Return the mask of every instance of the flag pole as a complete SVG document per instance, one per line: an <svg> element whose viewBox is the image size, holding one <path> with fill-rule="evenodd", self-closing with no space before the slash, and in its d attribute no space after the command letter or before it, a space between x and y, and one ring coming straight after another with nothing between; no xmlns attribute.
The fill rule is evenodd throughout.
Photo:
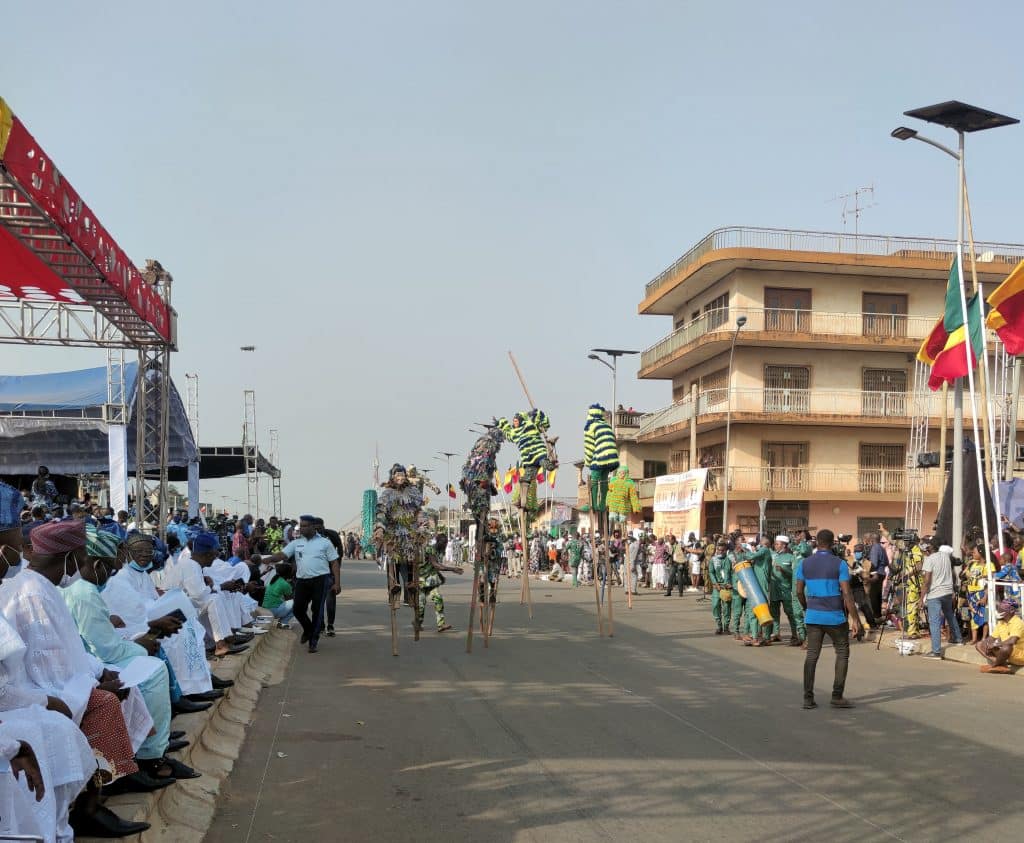
<svg viewBox="0 0 1024 843"><path fill-rule="evenodd" d="M985 562L990 563L990 541L984 493L985 489L982 462L977 452L979 439L977 398L975 393L973 352L963 270L963 241L965 214L964 136L962 130L958 134L959 157L958 168L960 181L958 193L958 209L957 268L959 295L965 338L964 348L972 415L972 428L976 459L976 475L982 513L982 529L985 546ZM961 529L959 537L953 537L963 547L963 443L962 435L954 444L954 456L960 454L960 471L955 473L953 511L954 523L959 519ZM995 608L989 598L989 620L994 617ZM962 395L958 410L962 432ZM957 386L962 390L962 379L957 379ZM990 582L989 591L994 591L994 586Z"/></svg>
<svg viewBox="0 0 1024 843"><path fill-rule="evenodd" d="M992 489L997 522L997 536L1000 559L1005 549L1003 538L1001 505L997 486L1001 472L997 468L994 447L995 434L992 401L989 384L989 376L987 330L984 323L984 314L982 305L982 383L981 390L984 430L986 437L986 451L989 481ZM971 268L973 285L980 302L984 302L983 286L977 276L973 226L966 180L964 186L964 195L966 219L969 246L971 250ZM990 595L990 603L994 602L994 597ZM994 596L994 584L992 590Z"/></svg>

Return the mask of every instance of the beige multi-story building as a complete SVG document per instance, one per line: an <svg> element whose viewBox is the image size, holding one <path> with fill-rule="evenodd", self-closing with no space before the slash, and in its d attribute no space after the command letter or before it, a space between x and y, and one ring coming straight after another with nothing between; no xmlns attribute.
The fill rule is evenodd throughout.
<svg viewBox="0 0 1024 843"><path fill-rule="evenodd" d="M915 408L915 355L942 312L946 281L955 245L952 241L731 227L712 232L646 286L639 313L671 317L671 332L642 353L639 378L671 380L672 405L643 416L625 448L632 464L644 466L641 496L646 509L652 505L654 475L708 466L711 475L705 495L704 524L709 533L722 529L724 483L729 482L728 526L756 532L764 506L765 531L828 527L838 532L862 533L882 520L891 528L903 525L908 489L908 445ZM1024 255L1024 245L976 244L979 280L992 290ZM943 480L940 468L924 475L923 527L932 525ZM940 391L925 398L929 420L928 450L938 451L944 399ZM952 425L952 397L945 399L948 428ZM727 423L731 429L726 453Z"/></svg>

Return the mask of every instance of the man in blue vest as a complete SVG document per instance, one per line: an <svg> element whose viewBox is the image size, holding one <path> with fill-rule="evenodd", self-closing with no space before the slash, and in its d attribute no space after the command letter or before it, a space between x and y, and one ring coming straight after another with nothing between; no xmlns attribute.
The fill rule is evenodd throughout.
<svg viewBox="0 0 1024 843"><path fill-rule="evenodd" d="M849 638L851 631L857 636L862 630L850 585L850 570L846 562L830 552L836 538L830 530L820 530L816 537L817 551L798 563L795 577L798 601L805 611L807 652L804 667L804 709L813 709L817 707L814 697L815 674L823 640L826 635L831 639L836 655L835 670L831 704L834 708L852 708L853 704L844 697L850 650Z"/></svg>

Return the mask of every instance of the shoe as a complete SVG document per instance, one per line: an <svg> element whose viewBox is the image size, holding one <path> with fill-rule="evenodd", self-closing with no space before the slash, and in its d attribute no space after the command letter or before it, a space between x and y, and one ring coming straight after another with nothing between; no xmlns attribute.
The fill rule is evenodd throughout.
<svg viewBox="0 0 1024 843"><path fill-rule="evenodd" d="M248 648L248 644L233 644L235 645L230 645L225 655L236 655L246 651Z"/></svg>
<svg viewBox="0 0 1024 843"><path fill-rule="evenodd" d="M126 793L143 793L155 791L173 784L175 779L171 777L158 778L141 769L136 772L122 777L102 788L103 795L116 795Z"/></svg>
<svg viewBox="0 0 1024 843"><path fill-rule="evenodd" d="M233 634L224 639L229 645L243 645L248 644L252 640L254 636L248 635Z"/></svg>
<svg viewBox="0 0 1024 843"><path fill-rule="evenodd" d="M183 698L172 704L172 715L196 713L207 710L212 706L213 702L193 702L185 698Z"/></svg>
<svg viewBox="0 0 1024 843"><path fill-rule="evenodd" d="M209 691L185 695L184 699L193 702L212 702L223 697L224 691L220 689L214 689Z"/></svg>
<svg viewBox="0 0 1024 843"><path fill-rule="evenodd" d="M308 642L309 641L309 637L308 633L304 632L303 632L300 638L300 644L304 644Z"/></svg>
<svg viewBox="0 0 1024 843"><path fill-rule="evenodd" d="M723 630L719 628L720 629L716 629L714 634L716 635L720 635L723 634Z"/></svg>
<svg viewBox="0 0 1024 843"><path fill-rule="evenodd" d="M276 628L281 629L291 629L291 624L286 622L279 622L276 624Z"/></svg>
<svg viewBox="0 0 1024 843"><path fill-rule="evenodd" d="M817 704L813 698L805 698L803 703L802 708L806 710L809 710L817 708Z"/></svg>
<svg viewBox="0 0 1024 843"><path fill-rule="evenodd" d="M445 624L437 629L437 633L442 633L454 630L451 624Z"/></svg>
<svg viewBox="0 0 1024 843"><path fill-rule="evenodd" d="M308 652L311 654L318 652L318 644L315 642L310 642L308 648Z"/></svg>
<svg viewBox="0 0 1024 843"><path fill-rule="evenodd" d="M838 698L831 698L830 705L835 708L846 709L851 709L855 707L854 703L842 697Z"/></svg>
<svg viewBox="0 0 1024 843"><path fill-rule="evenodd" d="M170 732L169 737L170 740L178 740L186 737L186 733L184 730L174 730Z"/></svg>
<svg viewBox="0 0 1024 843"><path fill-rule="evenodd" d="M215 675L211 674L211 684L214 689L226 689L234 686L234 680L227 680L219 678Z"/></svg>
<svg viewBox="0 0 1024 843"><path fill-rule="evenodd" d="M165 751L166 753L177 752L187 747L190 743L187 739L178 739L176 740L170 740Z"/></svg>
<svg viewBox="0 0 1024 843"><path fill-rule="evenodd" d="M922 658L928 660L943 660L943 657L941 653L934 653L930 652L923 655Z"/></svg>
<svg viewBox="0 0 1024 843"><path fill-rule="evenodd" d="M165 757L160 761L171 768L173 777L178 780L185 779L192 779L200 777L202 774L177 759L169 758Z"/></svg>
<svg viewBox="0 0 1024 843"><path fill-rule="evenodd" d="M252 631L252 635L258 636L259 635L263 635L267 633L268 629L263 626L257 626Z"/></svg>
<svg viewBox="0 0 1024 843"><path fill-rule="evenodd" d="M333 625L329 625L326 629L326 635L329 637L335 637L335 630Z"/></svg>
<svg viewBox="0 0 1024 843"><path fill-rule="evenodd" d="M144 822L136 822L123 820L112 811L104 806L98 806L94 814L88 815L73 812L70 821L76 837L118 838L140 833L149 829L151 824Z"/></svg>

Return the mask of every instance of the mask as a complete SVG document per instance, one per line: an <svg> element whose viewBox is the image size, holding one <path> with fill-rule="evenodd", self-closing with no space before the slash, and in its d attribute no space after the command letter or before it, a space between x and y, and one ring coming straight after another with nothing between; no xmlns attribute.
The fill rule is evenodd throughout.
<svg viewBox="0 0 1024 843"><path fill-rule="evenodd" d="M65 566L65 571L61 578L60 585L61 588L66 588L81 579L77 561L73 556L71 552L66 554L64 562ZM74 574L70 575L67 574L67 565L69 557L73 559L75 563L75 570Z"/></svg>
<svg viewBox="0 0 1024 843"><path fill-rule="evenodd" d="M854 551L854 556L855 560L859 561L862 560L863 556L864 556L863 552L858 551Z"/></svg>
<svg viewBox="0 0 1024 843"><path fill-rule="evenodd" d="M136 571L141 573L145 573L151 570L154 567L151 561L147 566L143 567L133 560L129 563L129 567Z"/></svg>

